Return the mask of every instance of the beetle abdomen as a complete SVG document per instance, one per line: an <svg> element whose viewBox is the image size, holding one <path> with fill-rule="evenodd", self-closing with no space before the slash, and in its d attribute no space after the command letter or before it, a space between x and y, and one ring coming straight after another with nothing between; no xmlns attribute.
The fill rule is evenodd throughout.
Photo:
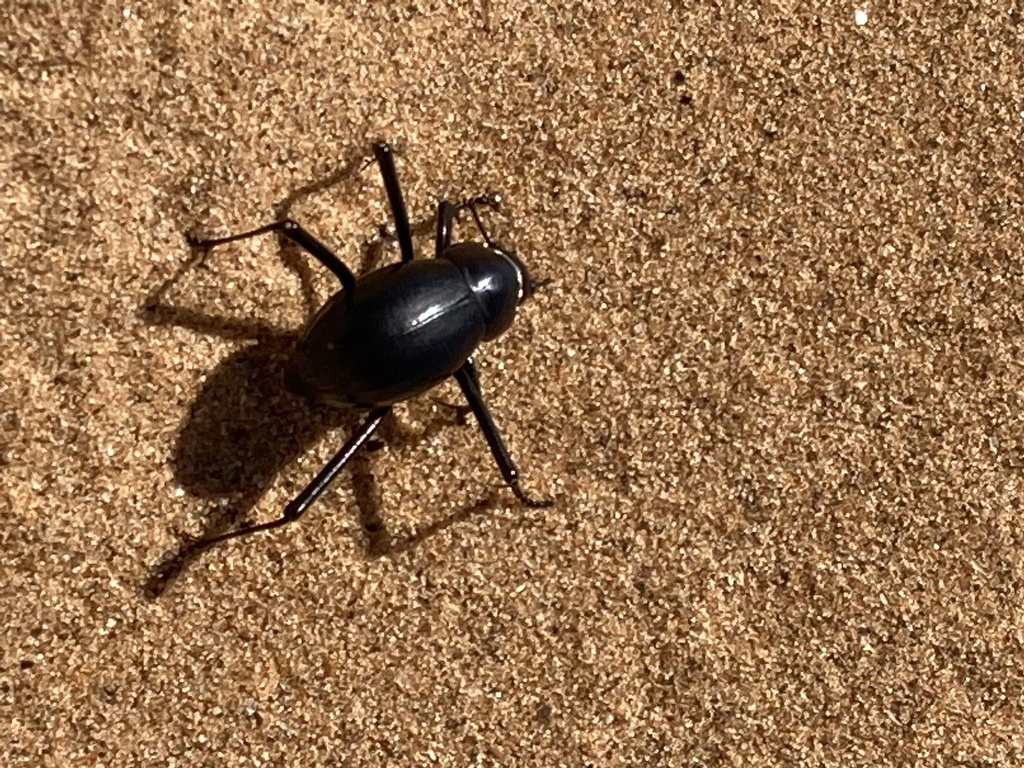
<svg viewBox="0 0 1024 768"><path fill-rule="evenodd" d="M310 323L288 370L288 385L292 389L326 403L365 406L387 405L419 394L453 373L468 359L482 339L485 327L482 309L458 268L446 260L416 260L381 269L357 281L353 303L342 292L333 297Z"/></svg>

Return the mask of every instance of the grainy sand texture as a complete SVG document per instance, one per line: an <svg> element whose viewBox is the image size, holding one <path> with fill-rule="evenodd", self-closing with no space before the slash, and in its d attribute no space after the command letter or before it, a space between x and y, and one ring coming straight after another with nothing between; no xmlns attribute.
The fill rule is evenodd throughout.
<svg viewBox="0 0 1024 768"><path fill-rule="evenodd" d="M0 764L7 766L1011 766L1024 764L1024 188L1024 19L1018 3L440 2L81 2L9 5L0 29L0 574ZM478 352L484 394L533 494L557 499L552 509L525 509L507 489L454 382L400 406L317 505L297 524L190 555L195 538L277 516L355 429L360 415L311 405L284 390L281 373L301 327L338 285L317 262L271 235L196 254L183 235L220 236L291 216L321 238L358 274L398 259L386 198L370 147L392 141L421 256L432 256L436 202L499 191L504 205L485 221L548 285L523 307L511 331ZM476 235L466 219L455 238Z"/></svg>

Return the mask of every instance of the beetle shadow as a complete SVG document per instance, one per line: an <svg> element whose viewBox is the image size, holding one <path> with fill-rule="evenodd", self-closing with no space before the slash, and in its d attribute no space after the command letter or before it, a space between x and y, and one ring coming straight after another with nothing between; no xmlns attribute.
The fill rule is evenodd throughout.
<svg viewBox="0 0 1024 768"><path fill-rule="evenodd" d="M198 542L252 521L253 510L281 472L335 429L351 434L365 418L365 413L314 404L285 390L283 370L299 340L299 332L278 329L263 323L214 316L168 303L165 297L191 270L205 268L205 253L195 250L173 275L147 296L136 315L149 325L182 327L230 340L249 342L222 361L207 377L180 430L171 459L173 475L182 491L211 503L206 525L198 536L179 533L181 544L152 567L142 589L146 597L158 598L201 553ZM406 551L433 535L495 507L495 495L489 494L481 501L396 540L380 515L379 492L373 470L372 454L386 443L397 450L425 441L436 431L456 423L465 425L468 407L448 406L456 418L438 417L426 425L425 431L413 435L389 414L372 440L348 464L359 523L364 531L366 556L374 558ZM294 262L285 248L281 258L298 274L310 313L317 309L311 271L300 253ZM382 259L387 232L382 226L380 235L364 244L359 274L375 269ZM301 195L319 191L344 177L341 171L325 180L300 189L275 210L279 219L287 217L289 208Z"/></svg>

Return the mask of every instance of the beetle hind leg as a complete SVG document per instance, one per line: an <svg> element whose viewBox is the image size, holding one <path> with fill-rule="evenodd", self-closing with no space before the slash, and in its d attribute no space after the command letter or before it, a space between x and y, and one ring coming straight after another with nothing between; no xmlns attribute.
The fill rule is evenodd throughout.
<svg viewBox="0 0 1024 768"><path fill-rule="evenodd" d="M189 550L189 554L193 555L224 541L262 531L272 530L298 520L325 491L350 460L357 450L365 444L380 425L385 416L391 411L391 405L374 409L363 423L349 439L342 448L304 489L286 506L283 514L280 518L264 523L249 526L195 542Z"/></svg>

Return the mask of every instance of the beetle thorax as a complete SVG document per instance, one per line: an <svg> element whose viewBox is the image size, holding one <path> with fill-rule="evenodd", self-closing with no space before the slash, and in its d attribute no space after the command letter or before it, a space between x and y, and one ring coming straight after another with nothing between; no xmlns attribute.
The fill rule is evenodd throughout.
<svg viewBox="0 0 1024 768"><path fill-rule="evenodd" d="M504 333L512 324L518 305L523 298L525 278L518 264L502 252L477 243L454 244L444 251L441 257L456 264L465 278L470 289L480 304L486 329L484 340L490 340Z"/></svg>

